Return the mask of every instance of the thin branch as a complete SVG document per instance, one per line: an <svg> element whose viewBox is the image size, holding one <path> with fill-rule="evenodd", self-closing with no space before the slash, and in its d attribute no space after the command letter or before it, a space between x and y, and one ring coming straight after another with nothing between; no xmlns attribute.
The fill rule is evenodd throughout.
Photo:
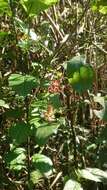
<svg viewBox="0 0 107 190"><path fill-rule="evenodd" d="M107 51L102 48L95 43L94 42L90 42L103 53L107 55Z"/></svg>
<svg viewBox="0 0 107 190"><path fill-rule="evenodd" d="M58 34L62 41L64 37L63 36L59 29L58 25L56 25L54 21L49 14L45 11L46 12L44 12L46 16L55 30L57 34L57 36Z"/></svg>

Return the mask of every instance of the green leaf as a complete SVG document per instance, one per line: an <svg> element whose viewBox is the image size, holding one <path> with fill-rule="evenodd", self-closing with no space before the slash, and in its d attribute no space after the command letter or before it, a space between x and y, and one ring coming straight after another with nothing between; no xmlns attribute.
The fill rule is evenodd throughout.
<svg viewBox="0 0 107 190"><path fill-rule="evenodd" d="M24 148L17 148L9 152L5 155L5 161L8 167L12 170L20 171L21 169L26 168L25 162L26 156L26 152Z"/></svg>
<svg viewBox="0 0 107 190"><path fill-rule="evenodd" d="M28 141L27 140L27 139L30 133L30 129L28 125L26 123L22 122L23 123L17 123L10 127L9 130L9 137L14 141L12 142L16 144L20 144Z"/></svg>
<svg viewBox="0 0 107 190"><path fill-rule="evenodd" d="M85 61L85 57L82 55L78 56L76 56L71 59L67 62L67 70L66 70L68 78L74 77L73 76L74 73L79 71L80 67L84 65Z"/></svg>
<svg viewBox="0 0 107 190"><path fill-rule="evenodd" d="M106 183L107 185L107 172L104 171L97 168L88 168L80 170L80 172L79 172L82 178L83 178L97 182L99 182Z"/></svg>
<svg viewBox="0 0 107 190"><path fill-rule="evenodd" d="M52 174L53 170L53 164L50 158L42 154L34 154L32 157L32 161L33 167L37 170L39 170L42 175L46 177L47 177Z"/></svg>
<svg viewBox="0 0 107 190"><path fill-rule="evenodd" d="M0 0L0 15L4 13L8 13L10 11L9 7L8 0Z"/></svg>
<svg viewBox="0 0 107 190"><path fill-rule="evenodd" d="M38 85L38 83L36 79L35 78L35 77L29 75L13 74L9 77L9 86L12 87L13 91L14 91L21 96L25 97L29 94L30 94L32 89L37 87Z"/></svg>
<svg viewBox="0 0 107 190"><path fill-rule="evenodd" d="M9 106L6 102L5 104L5 101L0 99L0 107L9 108Z"/></svg>
<svg viewBox="0 0 107 190"><path fill-rule="evenodd" d="M0 41L5 39L5 36L6 38L9 34L9 32L7 32L1 31L0 34Z"/></svg>
<svg viewBox="0 0 107 190"><path fill-rule="evenodd" d="M63 190L83 190L83 187L82 189L81 184L76 181L72 179L69 179L66 183Z"/></svg>
<svg viewBox="0 0 107 190"><path fill-rule="evenodd" d="M99 12L103 14L107 14L107 6L100 6Z"/></svg>
<svg viewBox="0 0 107 190"><path fill-rule="evenodd" d="M68 78L69 83L71 84L74 90L80 93L82 93L87 90L91 89L93 83L94 77L95 74L93 69L90 65L86 63L85 56L83 55L78 55L80 56L76 56L69 60L67 63L66 73Z"/></svg>
<svg viewBox="0 0 107 190"><path fill-rule="evenodd" d="M72 86L74 90L80 93L82 93L87 90L91 88L93 84L94 78L94 73L93 69L90 65L86 64L88 65L81 66L79 65L78 71L76 71L72 74L72 78L69 78L69 82Z"/></svg>
<svg viewBox="0 0 107 190"><path fill-rule="evenodd" d="M21 108L18 108L14 109L9 109L9 110L5 112L5 116L8 118L17 119L18 118L22 118L23 114L23 110Z"/></svg>
<svg viewBox="0 0 107 190"><path fill-rule="evenodd" d="M82 93L87 90L91 88L93 83L94 77L94 73L93 69L90 65L86 63L85 58L85 56L81 55L77 56L76 56L72 58L72 59L67 62L66 75L67 73L68 80L69 82L72 86L74 90L80 93Z"/></svg>
<svg viewBox="0 0 107 190"><path fill-rule="evenodd" d="M50 123L44 123L44 124L37 128L36 130L36 134L35 135L36 141L39 146L41 146L45 145L47 141L52 134L57 132L57 128L59 127L59 124L54 123L48 124Z"/></svg>
<svg viewBox="0 0 107 190"><path fill-rule="evenodd" d="M39 170L34 171L36 170L32 171L30 174L30 182L34 183L32 184L37 184L43 176Z"/></svg>
<svg viewBox="0 0 107 190"><path fill-rule="evenodd" d="M103 14L107 14L107 0L93 0L91 3L92 10L94 11L98 11Z"/></svg>
<svg viewBox="0 0 107 190"><path fill-rule="evenodd" d="M31 105L32 109L33 107L32 111L34 114L35 111L33 110L38 109L42 109L46 108L47 104L47 97L42 95L42 97L40 97L40 99L36 100L33 101ZM41 99L41 98L42 98L43 99ZM36 110L36 112L37 112L37 111Z"/></svg>
<svg viewBox="0 0 107 190"><path fill-rule="evenodd" d="M60 108L61 106L60 95L58 94L51 94L49 98L50 104L56 109Z"/></svg>
<svg viewBox="0 0 107 190"><path fill-rule="evenodd" d="M28 14L30 16L34 16L38 14L42 11L46 10L47 9L58 1L59 0L21 0L21 3L25 10Z"/></svg>
<svg viewBox="0 0 107 190"><path fill-rule="evenodd" d="M27 35L25 36L29 36L31 40L37 41L38 40L38 36L36 34L33 30L34 29L29 29L29 28L23 21L16 17L15 16L15 20L17 28L21 30L20 31L24 33L25 34Z"/></svg>
<svg viewBox="0 0 107 190"><path fill-rule="evenodd" d="M35 129L41 126L40 122L39 122L41 118L40 117L39 115L38 117L36 117L32 119L31 119L29 123L31 123L29 124L34 126L33 130L34 128L33 132L33 136L34 135L34 131L37 130Z"/></svg>
<svg viewBox="0 0 107 190"><path fill-rule="evenodd" d="M41 113L44 112L42 111L46 109L47 103L46 97L42 97L44 99L42 100L37 99L33 101L32 102L32 103L30 107L30 121L29 121L32 126L33 123L34 127L34 130L37 130L35 129L41 126L40 119L41 121Z"/></svg>
<svg viewBox="0 0 107 190"><path fill-rule="evenodd" d="M94 99L94 101L100 104L100 105L104 108L99 111L97 110L94 110L95 115L100 119L106 121L107 121L107 101L106 97L99 97L95 96Z"/></svg>

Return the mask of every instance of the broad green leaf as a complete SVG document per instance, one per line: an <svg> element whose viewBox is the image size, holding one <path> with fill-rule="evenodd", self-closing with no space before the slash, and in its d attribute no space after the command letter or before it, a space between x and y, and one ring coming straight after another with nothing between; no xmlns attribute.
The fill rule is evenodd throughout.
<svg viewBox="0 0 107 190"><path fill-rule="evenodd" d="M79 171L80 174L82 178L83 178L97 182L99 182L106 183L107 185L107 172L99 169L97 168L85 168L87 169L83 169Z"/></svg>
<svg viewBox="0 0 107 190"><path fill-rule="evenodd" d="M41 180L39 179L43 178L43 176L39 170L35 170L31 172L30 175L30 182L34 183L32 184L36 184Z"/></svg>
<svg viewBox="0 0 107 190"><path fill-rule="evenodd" d="M82 55L78 56L76 56L71 59L67 62L67 68L66 73L67 71L67 77L69 78L73 77L73 75L74 73L79 71L80 67L84 65L85 63L85 57Z"/></svg>
<svg viewBox="0 0 107 190"><path fill-rule="evenodd" d="M93 68L89 65L88 64L83 66L79 65L78 71L74 71L74 73L72 73L73 68L71 71L72 75L71 79L70 77L69 79L69 83L72 85L73 89L80 93L85 92L83 91L89 90L92 86L94 78L94 73ZM75 69L75 68L73 65L74 69Z"/></svg>
<svg viewBox="0 0 107 190"><path fill-rule="evenodd" d="M45 145L50 136L54 133L56 133L59 126L59 124L54 123L48 124L50 123L44 123L44 124L37 128L36 130L36 134L35 135L36 141L39 146L41 146Z"/></svg>
<svg viewBox="0 0 107 190"><path fill-rule="evenodd" d="M22 118L23 114L23 110L21 108L18 108L14 109L9 109L9 110L5 112L5 116L8 118L17 119L18 118Z"/></svg>
<svg viewBox="0 0 107 190"><path fill-rule="evenodd" d="M83 187L82 189L81 184L76 181L72 179L69 179L66 183L63 190L83 190Z"/></svg>
<svg viewBox="0 0 107 190"><path fill-rule="evenodd" d="M12 170L20 171L21 169L26 168L25 162L26 158L26 152L24 148L17 148L9 152L5 155L5 161L8 167Z"/></svg>
<svg viewBox="0 0 107 190"><path fill-rule="evenodd" d="M13 91L14 91L21 96L25 97L29 94L30 94L32 89L37 87L38 86L38 82L37 81L35 78L35 77L29 75L13 74L9 77L8 81L9 79L9 86L12 87Z"/></svg>
<svg viewBox="0 0 107 190"><path fill-rule="evenodd" d="M59 0L21 0L21 3L25 10L28 14L30 16L34 16L38 14L42 11L46 10L47 9L58 1Z"/></svg>
<svg viewBox="0 0 107 190"><path fill-rule="evenodd" d="M56 109L60 108L61 106L60 95L58 94L51 94L49 98L50 102L51 105Z"/></svg>
<svg viewBox="0 0 107 190"><path fill-rule="evenodd" d="M53 170L53 164L50 158L42 154L34 154L32 157L32 162L33 166L35 169L40 171L40 173L46 177L47 177L52 174Z"/></svg>
<svg viewBox="0 0 107 190"><path fill-rule="evenodd" d="M100 119L106 121L107 121L107 98L105 97L99 97L95 96L94 99L94 101L100 104L103 108L102 109L98 111L99 110L94 110L95 115Z"/></svg>
<svg viewBox="0 0 107 190"><path fill-rule="evenodd" d="M9 106L6 102L5 104L5 101L0 99L0 107L9 108Z"/></svg>
<svg viewBox="0 0 107 190"><path fill-rule="evenodd" d="M81 178L86 178L84 179L91 180L96 182L100 182L99 178L96 177L98 176L94 176L88 169L89 168L85 169L84 169L79 172Z"/></svg>
<svg viewBox="0 0 107 190"><path fill-rule="evenodd" d="M30 129L28 125L26 123L22 122L21 123L17 123L10 127L9 130L9 137L12 139L13 143L17 144L21 144L22 143L27 142L27 139L30 133Z"/></svg>
<svg viewBox="0 0 107 190"><path fill-rule="evenodd" d="M78 55L80 56L76 56L72 58L72 59L67 62L66 75L67 73L68 80L69 82L72 86L74 90L80 93L82 93L87 90L89 90L92 86L94 78L94 73L93 69L90 65L86 63L85 58L85 56L83 55Z"/></svg>
<svg viewBox="0 0 107 190"><path fill-rule="evenodd" d="M9 7L8 0L0 0L0 15L4 13L8 13L10 11Z"/></svg>

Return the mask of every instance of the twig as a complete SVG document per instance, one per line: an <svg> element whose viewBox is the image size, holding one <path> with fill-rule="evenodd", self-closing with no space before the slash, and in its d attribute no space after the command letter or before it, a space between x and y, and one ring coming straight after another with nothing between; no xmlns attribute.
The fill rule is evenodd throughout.
<svg viewBox="0 0 107 190"><path fill-rule="evenodd" d="M50 186L50 189L53 187L62 175L62 172L59 172L54 180Z"/></svg>
<svg viewBox="0 0 107 190"><path fill-rule="evenodd" d="M84 17L85 14L89 7L88 4L89 6L90 0L87 2L87 4L80 18L77 22L72 29L72 33L70 34L65 35L62 40L63 43L62 44L61 42L59 47L55 52L53 56L54 57L56 57L62 49L64 45L67 45L65 44L69 41L71 41L71 37L73 33L74 33L81 21ZM76 34L77 34L77 33L76 32ZM64 41L64 39L65 39L65 40Z"/></svg>
<svg viewBox="0 0 107 190"><path fill-rule="evenodd" d="M69 92L66 93L67 99L67 104L66 102L68 112L67 110L67 120L68 124L72 131L71 132L70 137L71 137L73 141L73 145L74 157L74 163L76 169L78 167L77 156L77 147L76 138L76 134L74 126L75 122L75 114L76 116L75 111L75 105L72 105L73 109L73 113L72 113L70 100L70 96Z"/></svg>
<svg viewBox="0 0 107 190"><path fill-rule="evenodd" d="M107 55L107 51L97 45L96 43L92 42L91 42L94 46L98 48L101 52Z"/></svg>
<svg viewBox="0 0 107 190"><path fill-rule="evenodd" d="M59 28L55 23L54 21L49 14L45 11L46 12L44 12L46 16L49 20L51 24L55 30L57 34L57 36L58 34L61 39L62 40L63 40L63 36L59 29Z"/></svg>

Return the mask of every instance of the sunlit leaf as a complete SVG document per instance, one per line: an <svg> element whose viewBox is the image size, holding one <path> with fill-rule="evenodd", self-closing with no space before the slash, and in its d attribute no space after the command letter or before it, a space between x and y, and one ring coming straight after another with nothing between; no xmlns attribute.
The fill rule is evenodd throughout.
<svg viewBox="0 0 107 190"><path fill-rule="evenodd" d="M39 170L35 170L31 172L30 175L30 182L34 183L32 184L37 184L43 176Z"/></svg>
<svg viewBox="0 0 107 190"><path fill-rule="evenodd" d="M45 144L49 138L53 133L56 133L59 125L55 123L50 123L52 124L46 123L44 123L44 124L37 128L36 131L35 137L36 139L37 144L41 146L45 145Z"/></svg>
<svg viewBox="0 0 107 190"><path fill-rule="evenodd" d="M20 29L21 33L22 32L28 37L32 40L37 41L38 40L38 36L36 34L33 30L34 29L29 29L29 27L21 20L19 18L15 17L15 20L17 28Z"/></svg>
<svg viewBox="0 0 107 190"><path fill-rule="evenodd" d="M80 174L82 178L83 178L97 182L100 182L107 183L107 172L99 169L97 168L88 168L80 170Z"/></svg>
<svg viewBox="0 0 107 190"><path fill-rule="evenodd" d="M38 85L38 83L36 79L35 78L35 77L29 75L13 74L9 77L9 86L12 87L13 91L14 91L21 96L25 97L29 94L30 94L32 89L37 87Z"/></svg>
<svg viewBox="0 0 107 190"><path fill-rule="evenodd" d="M30 16L34 16L38 14L42 11L44 11L44 10L49 8L49 7L54 4L59 0L21 0L21 3L25 10L28 14Z"/></svg>
<svg viewBox="0 0 107 190"><path fill-rule="evenodd" d="M4 13L9 13L10 12L8 0L0 0L0 15L2 15Z"/></svg>
<svg viewBox="0 0 107 190"><path fill-rule="evenodd" d="M76 181L72 179L69 179L66 183L63 190L83 190L83 187L82 189L81 184Z"/></svg>
<svg viewBox="0 0 107 190"><path fill-rule="evenodd" d="M5 101L0 99L0 107L9 108L9 106L6 102L5 104Z"/></svg>
<svg viewBox="0 0 107 190"><path fill-rule="evenodd" d="M17 148L12 151L8 152L5 156L5 161L7 165L11 170L15 170L19 171L24 168L26 168L25 162L26 156L26 152L24 148Z"/></svg>
<svg viewBox="0 0 107 190"><path fill-rule="evenodd" d="M95 96L94 99L95 102L99 103L102 107L102 109L98 111L99 110L94 110L95 115L100 119L106 121L107 121L107 99L104 97L99 97Z"/></svg>
<svg viewBox="0 0 107 190"><path fill-rule="evenodd" d="M92 67L88 64L86 63L85 58L83 55L79 55L81 56L76 56L72 58L72 59L67 62L67 68L66 72L68 79L69 82L73 89L78 92L81 93L85 92L87 90L91 89L92 85L93 85L94 75L94 71Z"/></svg>
<svg viewBox="0 0 107 190"><path fill-rule="evenodd" d="M42 174L46 177L47 177L52 174L53 170L53 164L50 158L42 154L35 154L32 156L32 160L33 166L35 169L39 170L41 174Z"/></svg>
<svg viewBox="0 0 107 190"><path fill-rule="evenodd" d="M81 66L83 66L85 63L85 59L84 55L79 55L81 56L76 56L71 59L67 62L67 72L66 70L67 74L68 78L74 77L73 76L74 72L78 72Z"/></svg>
<svg viewBox="0 0 107 190"><path fill-rule="evenodd" d="M93 11L98 11L103 14L107 14L107 0L92 0L91 2L91 6Z"/></svg>
<svg viewBox="0 0 107 190"><path fill-rule="evenodd" d="M0 34L0 40L2 40L7 36L10 34L7 32L1 31Z"/></svg>

